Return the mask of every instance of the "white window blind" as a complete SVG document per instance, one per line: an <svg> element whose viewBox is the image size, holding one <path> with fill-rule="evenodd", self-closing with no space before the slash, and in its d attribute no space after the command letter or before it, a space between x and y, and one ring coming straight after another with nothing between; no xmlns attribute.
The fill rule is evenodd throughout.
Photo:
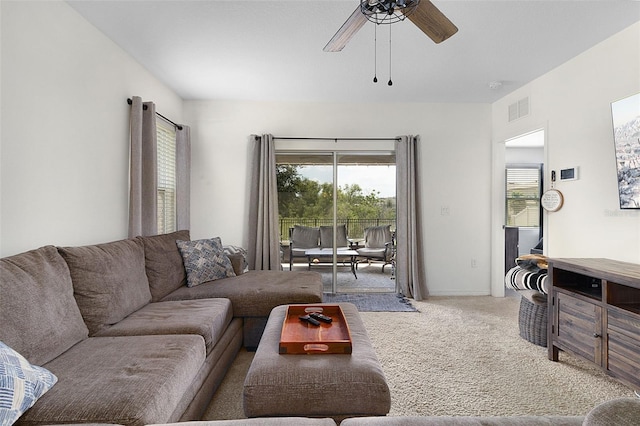
<svg viewBox="0 0 640 426"><path fill-rule="evenodd" d="M507 166L506 171L506 226L529 227L540 227L540 205L541 183L541 171L540 167L535 165L528 167L515 167Z"/></svg>
<svg viewBox="0 0 640 426"><path fill-rule="evenodd" d="M158 234L164 234L176 231L176 133L173 125L158 117L157 125L157 216Z"/></svg>

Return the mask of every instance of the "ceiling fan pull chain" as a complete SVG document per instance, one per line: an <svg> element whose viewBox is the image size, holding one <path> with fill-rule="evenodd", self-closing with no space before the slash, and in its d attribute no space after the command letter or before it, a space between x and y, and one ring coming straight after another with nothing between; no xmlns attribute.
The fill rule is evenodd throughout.
<svg viewBox="0 0 640 426"><path fill-rule="evenodd" d="M392 69L391 60L392 57L391 52L392 43L391 32L391 25L389 25L389 78L388 85L391 86L392 86L393 83L391 77L391 67Z"/></svg>
<svg viewBox="0 0 640 426"><path fill-rule="evenodd" d="M377 25L374 25L374 75L373 82L376 83L378 82L377 75Z"/></svg>

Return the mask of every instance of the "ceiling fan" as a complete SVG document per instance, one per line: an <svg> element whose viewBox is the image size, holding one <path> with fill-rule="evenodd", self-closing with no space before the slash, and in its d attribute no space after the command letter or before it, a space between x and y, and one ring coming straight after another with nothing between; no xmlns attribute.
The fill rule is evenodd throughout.
<svg viewBox="0 0 640 426"><path fill-rule="evenodd" d="M458 28L429 0L360 0L360 4L323 49L326 52L336 52L341 51L362 26L368 21L378 24L388 24L400 21L407 18L436 43L442 42L457 32Z"/></svg>

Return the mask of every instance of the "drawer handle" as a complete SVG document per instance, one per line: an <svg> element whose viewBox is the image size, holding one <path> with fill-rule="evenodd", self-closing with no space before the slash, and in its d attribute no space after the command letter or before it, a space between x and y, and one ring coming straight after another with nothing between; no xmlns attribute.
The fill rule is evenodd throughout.
<svg viewBox="0 0 640 426"><path fill-rule="evenodd" d="M595 338L600 338L601 336L600 334L596 333L594 333L593 336Z"/></svg>

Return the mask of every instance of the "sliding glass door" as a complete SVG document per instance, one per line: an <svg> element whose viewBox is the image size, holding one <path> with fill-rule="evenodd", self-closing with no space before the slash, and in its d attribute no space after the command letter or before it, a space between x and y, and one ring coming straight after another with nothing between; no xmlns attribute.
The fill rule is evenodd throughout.
<svg viewBox="0 0 640 426"><path fill-rule="evenodd" d="M288 270L315 270L323 275L324 292L395 292L393 234L395 230L395 157L393 152L320 152L279 152L277 156L280 233L283 253L283 269ZM367 230L378 238L365 239Z"/></svg>

